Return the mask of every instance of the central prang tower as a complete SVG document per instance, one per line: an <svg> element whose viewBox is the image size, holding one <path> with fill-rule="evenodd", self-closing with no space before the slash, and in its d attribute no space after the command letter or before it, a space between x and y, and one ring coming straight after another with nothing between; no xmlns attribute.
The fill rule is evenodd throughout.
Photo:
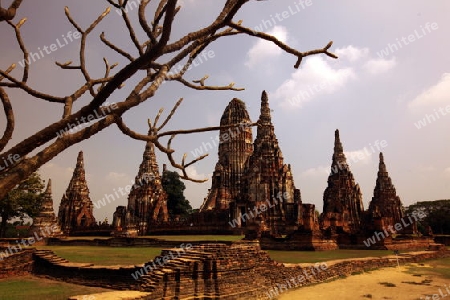
<svg viewBox="0 0 450 300"><path fill-rule="evenodd" d="M253 149L252 129L250 125L251 121L244 102L236 98L230 101L223 114L220 121L220 126L227 126L239 124L239 126L220 129L218 153L219 158L212 176L212 185L200 211L217 210L228 210L231 202L239 197L241 190L241 177L243 174L246 161L252 153Z"/></svg>

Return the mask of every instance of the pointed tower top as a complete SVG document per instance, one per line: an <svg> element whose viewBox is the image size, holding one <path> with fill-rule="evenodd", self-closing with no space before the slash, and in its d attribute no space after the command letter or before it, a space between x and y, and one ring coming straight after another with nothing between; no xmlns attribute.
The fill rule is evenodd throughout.
<svg viewBox="0 0 450 300"><path fill-rule="evenodd" d="M265 92L267 91L263 90L261 98L261 105L260 114L260 118L259 118L262 123L271 123L271 117L270 110L267 93Z"/></svg>
<svg viewBox="0 0 450 300"><path fill-rule="evenodd" d="M337 128L335 131L334 154L333 152L332 163L332 169L336 167L336 165L340 169L344 167L348 167L346 160L345 154L344 153L342 144L340 140L339 131Z"/></svg>
<svg viewBox="0 0 450 300"><path fill-rule="evenodd" d="M158 162L156 161L155 148L154 144L152 142L148 141L145 148L143 155L143 159L139 167L138 175L135 177L136 184L141 185L145 183L148 183L154 179L160 178Z"/></svg>
<svg viewBox="0 0 450 300"><path fill-rule="evenodd" d="M337 128L335 131L335 137L334 148L334 152L337 153L343 152L343 148L342 144L340 140L339 131Z"/></svg>
<svg viewBox="0 0 450 300"><path fill-rule="evenodd" d="M45 194L50 194L50 195L52 194L51 179L49 179L47 185L45 192Z"/></svg>
<svg viewBox="0 0 450 300"><path fill-rule="evenodd" d="M82 165L84 164L83 151L80 151L77 158L77 167L78 165Z"/></svg>
<svg viewBox="0 0 450 300"><path fill-rule="evenodd" d="M225 109L221 117L220 124L222 126L230 125L234 124L251 122L249 115L247 111L245 103L241 100L237 98L233 98L229 103ZM222 137L223 132L227 132L228 130L221 130L220 135Z"/></svg>
<svg viewBox="0 0 450 300"><path fill-rule="evenodd" d="M85 196L88 200L88 196L89 192L87 185L87 181L86 183L84 164L83 153L84 152L80 151L77 158L77 162L67 189L66 192L68 198L70 199L74 198L71 196L74 192L75 194L79 193L82 193L84 198Z"/></svg>
<svg viewBox="0 0 450 300"><path fill-rule="evenodd" d="M382 152L380 152L379 157L379 172L386 172L387 174L387 169L385 164L384 161L384 157Z"/></svg>

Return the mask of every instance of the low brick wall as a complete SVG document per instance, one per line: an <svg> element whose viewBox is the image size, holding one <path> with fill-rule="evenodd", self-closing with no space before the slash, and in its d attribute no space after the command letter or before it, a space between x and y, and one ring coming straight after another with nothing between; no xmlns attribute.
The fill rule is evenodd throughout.
<svg viewBox="0 0 450 300"><path fill-rule="evenodd" d="M101 287L118 290L139 289L139 283L130 275L140 269L140 266L98 266L86 263L72 263L58 256L50 250L36 250L33 256L34 261L33 270L33 274L37 275L41 275L58 280L88 286L92 286Z"/></svg>
<svg viewBox="0 0 450 300"><path fill-rule="evenodd" d="M426 251L402 254L398 256L353 259L327 262L327 267L313 274L314 266L304 264L300 265L286 266L271 259L266 251L261 250L258 242L252 241L240 241L229 245L222 243L213 243L197 245L183 251L183 254L169 260L161 266L154 269L149 268L147 273L142 272L144 266L121 266L113 267L95 266L88 264L72 264L58 257L48 250L36 251L34 271L39 274L70 282L91 286L105 287L120 290L137 290L149 293L144 296L140 295L140 299L267 299L270 291L288 286L293 278L304 278L297 281L297 286L301 286L324 281L339 277L383 267L392 267L397 265L397 257L400 264L450 256L450 251ZM154 261L146 263L147 266L155 265L157 260L169 255L171 251L180 251L180 248L164 250ZM130 274L140 270L142 275L135 279ZM288 288L294 288L296 284L292 283Z"/></svg>
<svg viewBox="0 0 450 300"><path fill-rule="evenodd" d="M0 262L0 279L9 277L18 276L28 275L32 272L33 262L33 254L35 251L34 247L29 249L25 249L16 253L13 253L3 258ZM6 251L6 248L0 250Z"/></svg>
<svg viewBox="0 0 450 300"><path fill-rule="evenodd" d="M170 248L179 247L182 243L186 243L186 241L170 241L154 238L127 238L113 237L115 238L103 239L94 239L90 240L86 239L75 239L53 238L49 238L47 241L47 245L52 246L100 246L123 247L149 247ZM190 241L189 243L193 245L198 245L207 243L211 243L211 241ZM230 241L221 241L220 243L230 245L233 243Z"/></svg>
<svg viewBox="0 0 450 300"><path fill-rule="evenodd" d="M435 242L438 243L443 244L447 246L450 246L450 235L435 235L434 238Z"/></svg>

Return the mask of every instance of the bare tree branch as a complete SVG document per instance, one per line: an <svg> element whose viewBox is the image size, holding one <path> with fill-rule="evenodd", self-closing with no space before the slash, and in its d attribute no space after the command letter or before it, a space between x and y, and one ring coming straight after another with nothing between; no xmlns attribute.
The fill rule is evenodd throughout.
<svg viewBox="0 0 450 300"><path fill-rule="evenodd" d="M22 82L27 82L28 78L29 70L29 54L26 48L23 40L21 34L20 30L21 26L25 23L27 19L23 17L15 26L11 21L7 21L14 29L15 30L16 38L19 44L19 46L23 54L24 60L24 70L22 78Z"/></svg>
<svg viewBox="0 0 450 300"><path fill-rule="evenodd" d="M109 41L105 38L104 32L102 32L100 36L101 41L110 48L126 58L130 61L134 61L135 60L130 54L116 46Z"/></svg>
<svg viewBox="0 0 450 300"><path fill-rule="evenodd" d="M106 56L103 58L105 69L103 77L95 79L90 74L86 63L87 37L111 11L108 7L85 31L71 15L67 6L65 12L67 18L81 36L78 62L74 64L70 60L64 63L56 62L57 66L64 70L79 70L85 81L63 98L31 88L27 83L30 69L29 55L20 31L21 26L26 22L25 18L15 24L11 22L21 1L15 0L11 9L2 9L0 4L0 21L6 21L14 29L17 41L24 58L24 70L20 80L10 74L17 65L13 64L5 71L0 70L0 94L7 120L7 126L0 142L0 148L4 149L11 137L14 126L14 116L10 100L7 95L8 89L20 89L34 98L64 105L61 119L36 132L0 155L4 156L17 155L21 158L0 173L0 200L20 181L24 179L55 156L69 147L92 136L111 125L116 124L121 132L134 139L153 142L158 149L166 155L173 167L181 170L181 178L203 183L204 179L195 179L188 176L187 168L205 157L205 155L188 162L186 153L178 164L174 157L175 151L172 147L172 141L179 135L221 130L238 126L254 126L258 123L162 131L174 115L183 100L178 100L167 117L163 118L163 108L158 111L152 124L149 119L149 134L140 134L127 127L123 120L123 115L132 108L153 97L164 81L177 81L189 88L197 90L229 90L238 91L244 89L234 87L234 83L215 86L207 84L208 75L196 80L188 80L185 76L195 60L207 47L220 38L243 34L250 35L273 42L286 52L294 55L298 59L295 67L299 66L303 57L315 54L323 54L336 58L334 54L328 51L332 43L321 49L302 52L291 48L270 35L253 31L241 25L242 22L232 22L235 15L248 0L227 0L218 15L208 26L189 33L176 40L170 42L175 17L180 9L177 5L177 0L160 0L153 6L149 6L150 0L140 0L139 9L134 16L127 10L127 0L107 0L108 3L121 10L128 36L139 54L135 57L106 38L104 33L100 34L100 39L107 47L126 59L126 64L115 73L117 64L110 64ZM134 82L138 79L127 96L113 105L107 105L106 101L125 84ZM141 43L132 25L135 20L139 21L140 28L146 33L148 40ZM73 103L81 99L88 99L78 111L73 112ZM153 9L153 20L147 21L145 13ZM68 130L76 125L83 128L71 134ZM143 77L130 79L142 73Z"/></svg>
<svg viewBox="0 0 450 300"><path fill-rule="evenodd" d="M7 122L7 126L6 127L3 135L1 139L0 140L0 151L2 151L7 144L11 138L13 133L15 124L14 121L14 115L11 103L10 102L8 95L6 93L3 88L0 88L0 98L2 102Z"/></svg>
<svg viewBox="0 0 450 300"><path fill-rule="evenodd" d="M337 59L338 57L334 54L327 50L333 45L331 40L324 48L302 52L296 50L288 46L279 40L275 37L268 34L262 32L258 32L246 27L239 25L239 23L229 22L229 26L237 31L245 33L251 36L255 36L272 42L285 51L296 56L297 56L297 61L293 68L297 69L300 65L303 57L318 54L325 54L330 57Z"/></svg>
<svg viewBox="0 0 450 300"><path fill-rule="evenodd" d="M0 22L5 20L7 21L11 20L15 17L17 10L21 4L22 2L22 0L14 0L12 4L10 5L8 9L2 8L0 5Z"/></svg>

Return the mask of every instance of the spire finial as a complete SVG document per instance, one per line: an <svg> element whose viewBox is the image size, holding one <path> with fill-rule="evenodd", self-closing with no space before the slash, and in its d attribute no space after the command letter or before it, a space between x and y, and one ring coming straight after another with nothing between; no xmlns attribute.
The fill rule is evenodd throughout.
<svg viewBox="0 0 450 300"><path fill-rule="evenodd" d="M82 165L84 164L83 151L80 151L78 154L77 161L77 165Z"/></svg>
<svg viewBox="0 0 450 300"><path fill-rule="evenodd" d="M387 172L387 169L384 161L384 157L382 152L380 152L379 157L379 172Z"/></svg>
<svg viewBox="0 0 450 300"><path fill-rule="evenodd" d="M264 89L261 96L261 102L260 117L260 121L264 123L271 123L271 117L270 110L267 93L266 92Z"/></svg>
<svg viewBox="0 0 450 300"><path fill-rule="evenodd" d="M52 190L51 183L52 182L51 179L49 179L47 185L45 192L45 194L52 194Z"/></svg>
<svg viewBox="0 0 450 300"><path fill-rule="evenodd" d="M340 169L348 168L345 155L344 153L342 144L340 140L339 131L337 128L335 131L335 133L334 150L332 160L332 169L337 167Z"/></svg>

